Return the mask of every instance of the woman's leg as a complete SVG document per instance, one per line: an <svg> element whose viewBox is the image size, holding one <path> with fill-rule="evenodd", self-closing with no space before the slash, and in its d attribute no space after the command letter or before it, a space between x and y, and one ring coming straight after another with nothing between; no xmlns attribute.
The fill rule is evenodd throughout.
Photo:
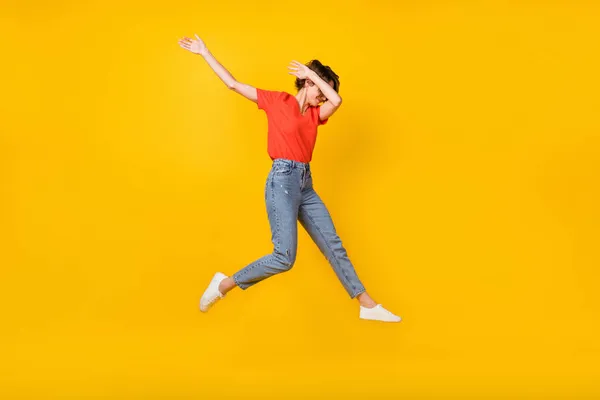
<svg viewBox="0 0 600 400"><path fill-rule="evenodd" d="M295 263L297 251L297 230L298 210L301 199L301 194L298 175L298 170L283 166L272 169L268 176L265 191L265 198L270 226L272 234L273 252L258 259L237 272L223 282L221 288L225 291L236 286L245 289L273 275L290 270Z"/></svg>
<svg viewBox="0 0 600 400"><path fill-rule="evenodd" d="M352 263L351 262L339 236L336 231L333 221L326 206L314 189L311 184L303 191L302 200L300 205L298 217L301 223L327 259L334 270L337 276L351 298L358 298L359 302L366 306L374 306L376 303L366 294L366 290L359 278Z"/></svg>
<svg viewBox="0 0 600 400"><path fill-rule="evenodd" d="M200 299L200 310L206 312L229 291L237 286L245 289L271 276L291 269L295 262L297 249L297 220L298 210L301 199L301 186L300 171L292 166L289 162L278 161L274 163L268 176L265 188L265 200L272 236L273 252L260 258L237 272L230 277L220 272L215 273Z"/></svg>

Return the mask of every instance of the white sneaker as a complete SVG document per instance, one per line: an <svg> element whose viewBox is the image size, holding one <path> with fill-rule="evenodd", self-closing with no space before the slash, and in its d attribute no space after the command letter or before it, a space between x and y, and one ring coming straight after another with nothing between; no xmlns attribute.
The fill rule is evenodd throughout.
<svg viewBox="0 0 600 400"><path fill-rule="evenodd" d="M367 320L374 320L386 322L401 322L401 317L395 315L386 309L380 304L378 304L372 308L368 308L361 305L360 308L360 318Z"/></svg>
<svg viewBox="0 0 600 400"><path fill-rule="evenodd" d="M200 310L203 312L207 312L209 308L219 300L226 296L218 290L219 285L221 281L229 277L220 272L216 272L211 281L206 289L203 294L200 301Z"/></svg>

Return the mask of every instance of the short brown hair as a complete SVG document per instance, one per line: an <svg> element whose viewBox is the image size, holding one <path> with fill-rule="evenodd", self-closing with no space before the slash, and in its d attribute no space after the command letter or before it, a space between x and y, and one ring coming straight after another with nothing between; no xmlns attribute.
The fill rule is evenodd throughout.
<svg viewBox="0 0 600 400"><path fill-rule="evenodd" d="M339 77L329 66L323 65L318 59L314 59L305 64L309 68L315 72L320 77L326 82L333 81L333 89L338 93L340 84ZM306 79L296 78L295 82L295 86L298 91L304 87Z"/></svg>

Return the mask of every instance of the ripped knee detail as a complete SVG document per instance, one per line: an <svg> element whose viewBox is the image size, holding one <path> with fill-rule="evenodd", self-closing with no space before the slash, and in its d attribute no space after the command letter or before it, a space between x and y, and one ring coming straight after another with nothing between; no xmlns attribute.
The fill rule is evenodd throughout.
<svg viewBox="0 0 600 400"><path fill-rule="evenodd" d="M275 254L276 259L284 266L286 270L287 270L291 269L294 265L296 260L296 256L288 247L284 252L276 251Z"/></svg>

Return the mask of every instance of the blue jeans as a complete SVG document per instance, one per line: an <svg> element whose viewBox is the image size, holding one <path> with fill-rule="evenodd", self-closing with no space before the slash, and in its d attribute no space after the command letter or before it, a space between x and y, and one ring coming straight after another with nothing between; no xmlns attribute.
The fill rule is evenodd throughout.
<svg viewBox="0 0 600 400"><path fill-rule="evenodd" d="M265 198L272 236L273 252L258 259L237 272L232 277L236 284L243 290L273 275L290 270L296 261L298 236L297 221L299 221L327 259L350 297L354 298L365 290L349 258L340 238L336 232L332 219L325 205L313 188L311 171L308 163L279 158L274 160L266 182Z"/></svg>

